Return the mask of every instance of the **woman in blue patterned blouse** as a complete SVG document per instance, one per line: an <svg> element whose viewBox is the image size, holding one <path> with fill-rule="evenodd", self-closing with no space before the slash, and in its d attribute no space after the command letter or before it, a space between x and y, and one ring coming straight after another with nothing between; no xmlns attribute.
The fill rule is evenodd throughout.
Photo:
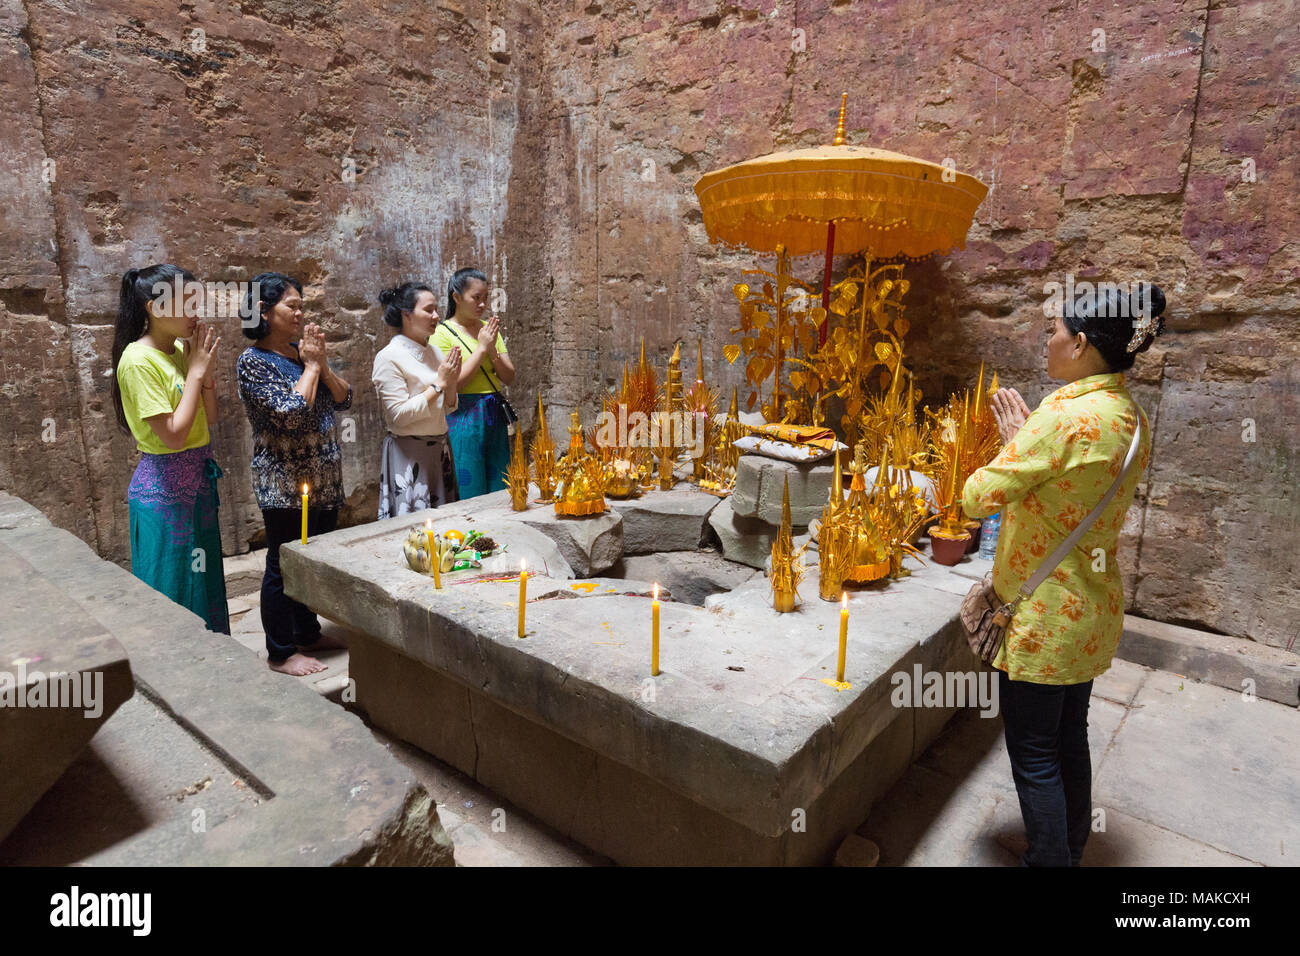
<svg viewBox="0 0 1300 956"><path fill-rule="evenodd" d="M352 388L331 369L325 358L325 335L314 322L302 327L302 285L297 279L278 273L262 273L254 278L244 314L259 317L255 325L244 324L243 333L257 343L243 352L236 363L238 386L254 435L253 469L258 503L265 521L267 544L266 568L261 586L261 612L270 668L299 677L326 669L323 663L301 652L344 646L323 636L315 613L285 595L279 561L279 545L299 537L301 526L301 496L304 483L310 487L309 534L333 531L343 499L341 454L336 435L335 411L351 407Z"/></svg>

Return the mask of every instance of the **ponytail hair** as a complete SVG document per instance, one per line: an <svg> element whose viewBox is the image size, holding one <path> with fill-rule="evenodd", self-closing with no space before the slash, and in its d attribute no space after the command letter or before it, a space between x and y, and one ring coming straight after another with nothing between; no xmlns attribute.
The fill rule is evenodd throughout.
<svg viewBox="0 0 1300 956"><path fill-rule="evenodd" d="M433 290L426 284L419 282L407 282L379 293L378 300L384 307L382 317L384 322L391 327L400 329L402 324L402 313L413 311L420 291L433 294Z"/></svg>
<svg viewBox="0 0 1300 956"><path fill-rule="evenodd" d="M480 270L473 268L463 268L455 271L448 284L448 296L447 309L443 317L449 319L455 315L456 307L455 296L463 293L471 281L478 280L487 283L487 276Z"/></svg>
<svg viewBox="0 0 1300 956"><path fill-rule="evenodd" d="M116 372L125 348L145 334L149 326L149 315L146 306L154 297L153 288L158 283L171 284L178 275L186 282L195 281L194 275L187 270L171 264L157 264L141 269L130 269L122 276L119 295L119 305L111 354L113 373L110 386L111 397L118 425L122 432L130 434Z"/></svg>

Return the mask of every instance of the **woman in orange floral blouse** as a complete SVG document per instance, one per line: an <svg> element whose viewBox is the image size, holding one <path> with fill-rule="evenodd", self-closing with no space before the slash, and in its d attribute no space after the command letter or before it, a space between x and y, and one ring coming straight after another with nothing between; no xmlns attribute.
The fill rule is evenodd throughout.
<svg viewBox="0 0 1300 956"><path fill-rule="evenodd" d="M1091 825L1091 767L1087 733L1087 713L1093 678L1108 670L1123 628L1124 596L1117 559L1118 536L1151 450L1147 417L1128 392L1123 374L1163 329L1164 294L1154 285L1139 283L1132 296L1114 292L1067 303L1066 316L1053 318L1047 349L1047 375L1068 383L1046 397L1033 413L1013 388L994 393L992 406L1006 445L994 461L972 475L963 488L963 508L972 519L1002 512L992 583L1002 598L1010 598L1102 498L1120 470L1140 418L1143 430L1138 460L1114 498L1076 546L1014 614L994 665L999 671L999 696L1007 746L1029 842L1024 865L1078 865Z"/></svg>

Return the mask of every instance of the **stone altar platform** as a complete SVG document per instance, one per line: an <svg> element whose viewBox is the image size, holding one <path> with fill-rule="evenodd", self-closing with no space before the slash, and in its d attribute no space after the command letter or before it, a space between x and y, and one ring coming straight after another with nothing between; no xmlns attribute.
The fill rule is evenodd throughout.
<svg viewBox="0 0 1300 956"><path fill-rule="evenodd" d="M549 507L511 513L505 492L286 545L281 552L288 594L359 632L350 649L358 702L377 725L439 757L591 848L626 864L815 864L829 862L837 847L954 713L892 706L893 673L975 669L955 619L969 582L943 567L917 567L909 578L852 594L846 676L851 688L839 691L821 681L835 676L839 605L818 600L816 568L808 568L797 612L781 616L771 609L766 579L758 576L698 607L664 599L661 610L661 675L650 678L650 606L647 582L576 577L562 557L542 554L571 519L556 519ZM497 572L516 571L520 554L546 576L528 580L527 636L517 638L517 579L492 581L476 570L443 575L443 589L406 567L400 548L406 529L428 518L437 530L479 528L509 548L494 564ZM543 535L535 526L542 521L559 526Z"/></svg>

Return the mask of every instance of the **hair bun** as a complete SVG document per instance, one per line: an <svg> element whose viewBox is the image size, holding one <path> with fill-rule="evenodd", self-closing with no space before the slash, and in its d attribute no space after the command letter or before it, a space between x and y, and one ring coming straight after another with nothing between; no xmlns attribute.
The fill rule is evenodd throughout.
<svg viewBox="0 0 1300 956"><path fill-rule="evenodd" d="M377 298L381 305L387 306L393 303L398 297L401 289L396 287L382 290Z"/></svg>

